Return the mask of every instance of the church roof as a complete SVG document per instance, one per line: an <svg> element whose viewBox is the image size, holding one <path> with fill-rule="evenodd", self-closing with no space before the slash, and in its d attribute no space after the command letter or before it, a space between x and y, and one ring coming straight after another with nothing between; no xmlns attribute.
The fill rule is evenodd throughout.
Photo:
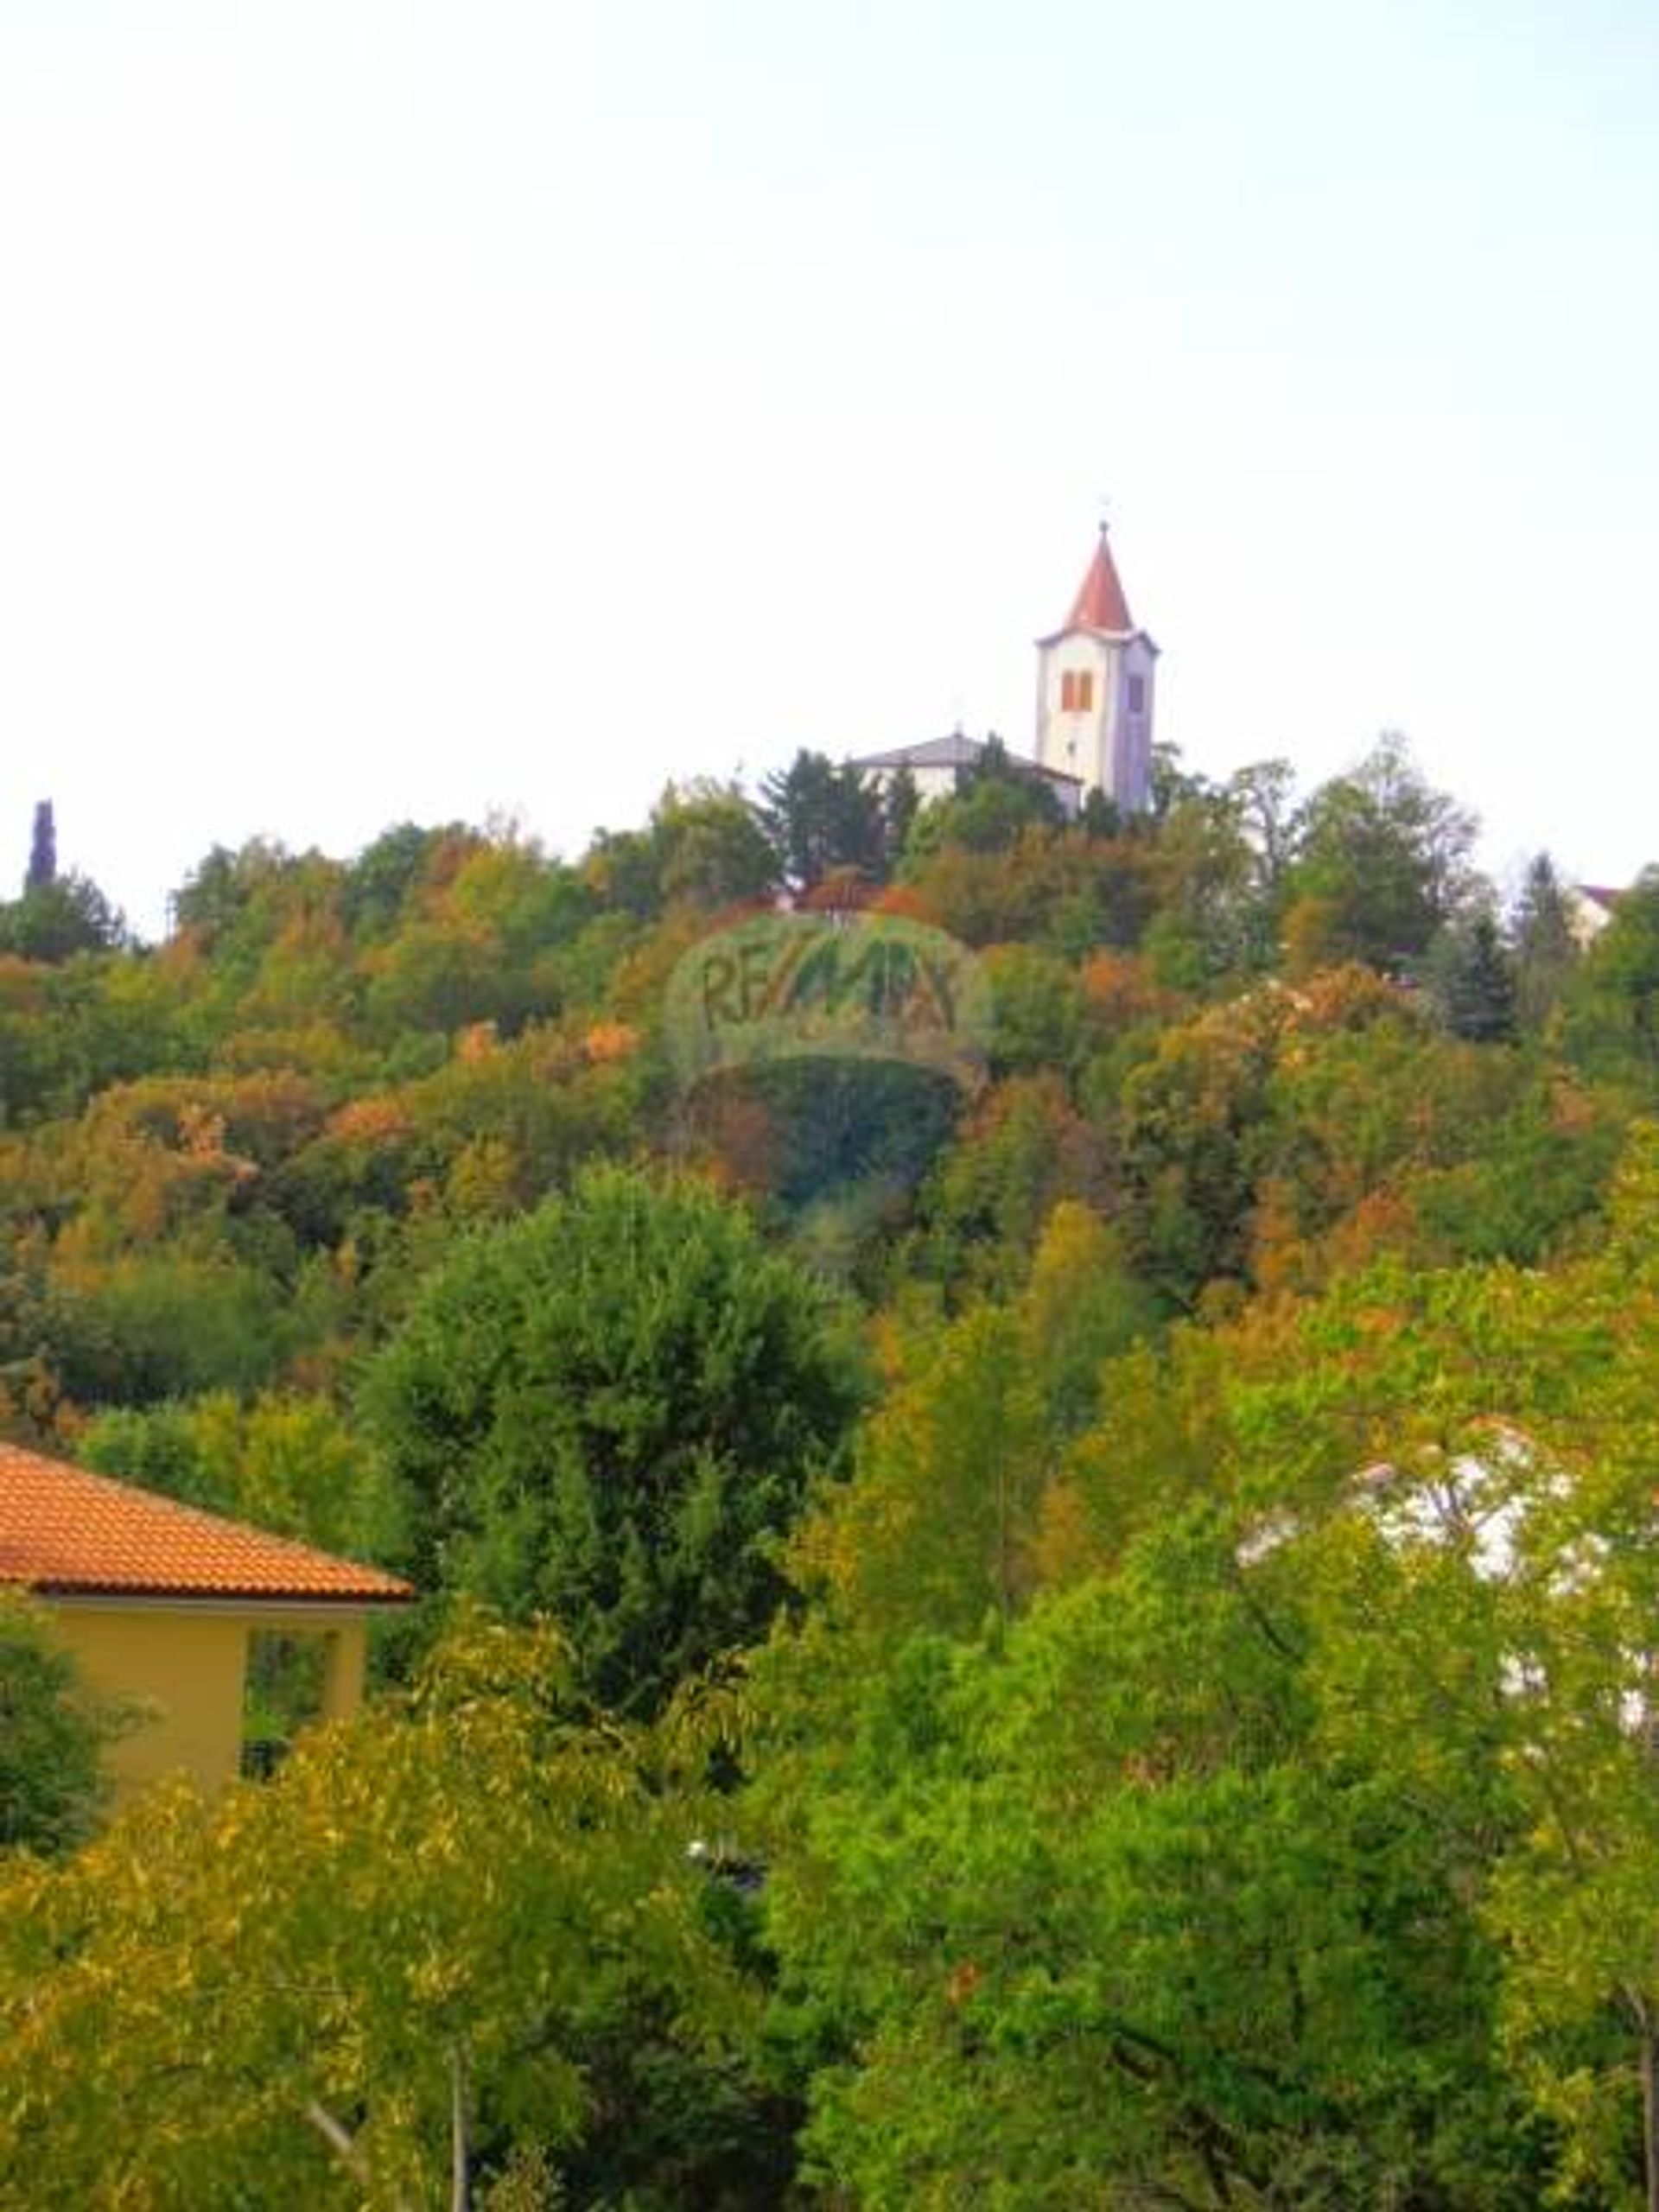
<svg viewBox="0 0 1659 2212"><path fill-rule="evenodd" d="M1122 636L1134 634L1135 626L1110 549L1106 524L1102 524L1094 555L1060 633L1081 629Z"/></svg>
<svg viewBox="0 0 1659 2212"><path fill-rule="evenodd" d="M944 737L914 743L855 759L850 765L861 769L896 770L901 767L968 767L976 763L983 749L983 743L957 730Z"/></svg>
<svg viewBox="0 0 1659 2212"><path fill-rule="evenodd" d="M883 772L922 768L964 769L976 766L987 750L986 741L969 737L959 730L946 736L922 741L854 759L849 765L860 771ZM1059 785L1077 785L1080 779L1011 752L1006 755L1009 767L1014 772Z"/></svg>

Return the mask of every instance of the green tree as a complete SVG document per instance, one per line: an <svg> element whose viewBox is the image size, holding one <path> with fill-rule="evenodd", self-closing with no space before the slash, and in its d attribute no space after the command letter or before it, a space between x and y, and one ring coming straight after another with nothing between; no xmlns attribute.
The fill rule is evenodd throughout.
<svg viewBox="0 0 1659 2212"><path fill-rule="evenodd" d="M1416 959L1462 906L1472 886L1469 856L1477 825L1467 812L1427 782L1399 735L1384 735L1357 768L1322 785L1302 809L1295 827L1296 858L1285 882L1288 897L1318 916L1318 957L1322 965L1353 958L1384 970Z"/></svg>
<svg viewBox="0 0 1659 2212"><path fill-rule="evenodd" d="M426 830L405 822L384 831L357 854L346 868L341 896L342 918L354 937L371 938L389 933L397 924L437 849L464 834L455 823L441 829Z"/></svg>
<svg viewBox="0 0 1659 2212"><path fill-rule="evenodd" d="M612 831L602 827L594 833L581 867L585 880L603 909L615 916L626 915L642 922L660 913L663 896L659 852L651 834L639 830Z"/></svg>
<svg viewBox="0 0 1659 2212"><path fill-rule="evenodd" d="M1516 1016L1522 1027L1529 1032L1538 1033L1563 998L1578 956L1566 899L1550 855L1541 852L1530 861L1508 918L1509 943L1515 967Z"/></svg>
<svg viewBox="0 0 1659 2212"><path fill-rule="evenodd" d="M1061 1438L1087 1427L1098 1412L1106 1363L1116 1360L1138 1341L1154 1335L1160 1319L1157 1303L1129 1268L1122 1238L1096 1212L1073 1199L1058 1204L1047 1220L1017 1307L1034 1377L1042 1391L1051 1432Z"/></svg>
<svg viewBox="0 0 1659 2212"><path fill-rule="evenodd" d="M927 1180L908 1267L916 1276L936 1282L951 1300L965 1304L977 1290L1010 1293L1022 1281L1052 1210L1065 1198L1097 1204L1106 1184L1104 1147L1071 1104L1061 1077L1046 1070L1039 1075L1013 1076L990 1088Z"/></svg>
<svg viewBox="0 0 1659 2212"><path fill-rule="evenodd" d="M922 817L935 848L953 844L974 855L1005 851L1033 824L1046 828L1058 825L1058 809L1046 785L1033 778L1021 779L980 772L967 788Z"/></svg>
<svg viewBox="0 0 1659 2212"><path fill-rule="evenodd" d="M1566 1042L1573 1057L1596 1072L1632 1082L1645 1090L1659 1082L1659 868L1649 868L1620 898L1612 918L1581 960L1572 983L1566 1024Z"/></svg>
<svg viewBox="0 0 1659 2212"><path fill-rule="evenodd" d="M974 855L990 855L1007 850L1030 829L1054 830L1061 826L1062 810L1051 784L1027 764L1010 755L1001 740L992 734L971 764L957 770L955 793L916 814L906 847L906 874L911 874L931 855L953 847Z"/></svg>
<svg viewBox="0 0 1659 2212"><path fill-rule="evenodd" d="M1513 958L1503 943L1495 915L1483 906L1455 917L1440 933L1430 948L1427 966L1429 987L1446 1027L1453 1035L1482 1043L1505 1041L1514 1035L1516 1024L1517 976Z"/></svg>
<svg viewBox="0 0 1659 2212"><path fill-rule="evenodd" d="M706 1187L601 1168L522 1221L468 1237L427 1283L370 1377L365 1402L408 1502L415 1577L426 1587L475 1593L515 1617L550 1611L569 1630L583 1678L606 1701L635 1711L653 1709L683 1675L761 1631L785 1589L772 1555L813 1475L833 1465L860 1391L844 1321L826 1294L791 1263L767 1253L746 1212Z"/></svg>
<svg viewBox="0 0 1659 2212"><path fill-rule="evenodd" d="M762 786L759 817L774 850L781 879L796 889L810 889L836 868L855 868L873 876L880 873L885 857L886 840L880 796L850 763L833 764L825 754L799 750L788 769L767 777Z"/></svg>
<svg viewBox="0 0 1659 2212"><path fill-rule="evenodd" d="M1319 1719L1315 1747L1360 1791L1432 1816L1424 1840L1456 1866L1455 1883L1491 1942L1473 1952L1491 1998L1489 2055L1555 2138L1558 2200L1621 2207L1659 2199L1659 1984L1651 1939L1659 1850L1654 1758L1653 1622L1659 1609L1659 1522L1651 1481L1659 1398L1659 1133L1637 1130L1618 1177L1603 1247L1550 1271L1484 1267L1413 1274L1394 1264L1345 1282L1300 1314L1247 1316L1205 1362L1188 1346L1169 1369L1183 1395L1174 1408L1155 1377L1109 1449L1074 1456L1070 1476L1097 1524L1122 1518L1121 1495L1201 1443L1200 1465L1246 1516L1238 1563L1268 1562L1297 1597L1291 1650Z"/></svg>
<svg viewBox="0 0 1659 2212"><path fill-rule="evenodd" d="M107 1410L88 1424L77 1455L89 1467L329 1550L364 1560L390 1555L399 1547L398 1503L372 1448L325 1399L267 1391L246 1402L226 1391L144 1409Z"/></svg>
<svg viewBox="0 0 1659 2212"><path fill-rule="evenodd" d="M880 797L884 861L890 866L904 854L922 803L914 776L908 766L901 766L888 779Z"/></svg>
<svg viewBox="0 0 1659 2212"><path fill-rule="evenodd" d="M890 1642L906 1630L926 1625L971 1635L989 1611L1011 1614L1033 1586L1030 1552L1038 1503L1049 1465L1043 1393L1016 1315L1008 1310L981 1305L954 1324L918 1373L893 1392L861 1433L855 1478L828 1497L792 1549L792 1572L861 1635Z"/></svg>
<svg viewBox="0 0 1659 2212"><path fill-rule="evenodd" d="M91 1831L105 1797L101 1758L105 1746L119 1728L118 1715L89 1692L70 1654L60 1644L45 1610L14 1591L0 1589L0 1852L22 1848L42 1854L58 1854L81 1842Z"/></svg>
<svg viewBox="0 0 1659 2212"><path fill-rule="evenodd" d="M582 2203L629 2202L646 2212L745 2202L722 2194L718 2127L687 2136L654 2173L628 2135L660 2152L664 2121L677 2108L711 2115L741 2098L753 2005L690 1850L715 1809L677 1788L671 1746L588 1716L556 1638L473 1626L446 1647L407 1699L308 1738L270 1784L234 1786L207 1802L181 1789L154 1792L60 1871L14 1864L0 1883L0 2018L7 2089L0 2106L0 2207L47 2212L123 2202L168 2212L208 2205L400 2206L448 2202L457 2168L464 2202L510 2164L538 2162Z"/></svg>
<svg viewBox="0 0 1659 2212"><path fill-rule="evenodd" d="M1470 1274L1394 1312L1401 1342L1360 1393L1371 1398L1391 1368L1393 1452L1352 1497L1345 1533L1348 1565L1329 1590L1342 1620L1336 1703L1347 1744L1363 1737L1399 1791L1420 1801L1433 1777L1476 1849L1467 1875L1497 1952L1497 2050L1562 2146L1554 2201L1659 2205L1659 1972L1653 1962L1652 1899L1659 1885L1659 1808L1654 1759L1651 1626L1659 1604L1659 1523L1650 1478L1656 1287L1649 1245L1656 1178L1649 1160L1639 1257L1621 1236L1608 1253L1541 1282ZM1483 1833L1463 1777L1497 1751L1508 1815ZM1418 1403L1404 1403L1408 1376L1415 1376ZM1630 1219L1630 1171L1619 1209Z"/></svg>
<svg viewBox="0 0 1659 2212"><path fill-rule="evenodd" d="M226 1255L200 1261L183 1251L161 1249L120 1257L62 1291L54 1301L49 1351L67 1392L78 1404L143 1404L222 1389L251 1389L269 1382L296 1340L303 1316L281 1285L264 1272Z"/></svg>
<svg viewBox="0 0 1659 2212"><path fill-rule="evenodd" d="M1294 854L1294 771L1288 760L1274 758L1250 764L1233 773L1225 788L1255 858L1256 887L1263 899L1270 905L1276 900Z"/></svg>
<svg viewBox="0 0 1659 2212"><path fill-rule="evenodd" d="M1151 756L1149 803L1146 823L1154 828L1178 805L1202 798L1209 788L1205 779L1185 767L1180 747L1173 743L1160 742L1154 745Z"/></svg>
<svg viewBox="0 0 1659 2212"><path fill-rule="evenodd" d="M652 836L662 897L670 904L709 911L761 899L772 893L779 872L776 855L752 808L736 788L702 779L683 787L669 786L652 817Z"/></svg>
<svg viewBox="0 0 1659 2212"><path fill-rule="evenodd" d="M1128 1189L1136 1251L1153 1285L1179 1300L1191 1300L1211 1278L1241 1273L1245 1263L1242 1237L1254 1192L1252 1135L1268 1116L1270 1080L1284 1029L1293 1016L1286 997L1264 992L1241 1001L1213 1008L1189 1024L1163 1030L1152 1054L1127 1075L1116 1110L1117 1150Z"/></svg>
<svg viewBox="0 0 1659 2212"><path fill-rule="evenodd" d="M1096 786L1086 791L1079 818L1081 826L1090 836L1105 840L1115 839L1122 834L1124 824L1122 811L1115 801Z"/></svg>
<svg viewBox="0 0 1659 2212"><path fill-rule="evenodd" d="M236 850L215 845L174 893L170 902L175 927L192 931L205 946L237 934L238 928L298 864L281 845L264 839L252 839Z"/></svg>
<svg viewBox="0 0 1659 2212"><path fill-rule="evenodd" d="M498 1020L508 1012L511 1001L500 944L491 931L469 920L446 918L412 922L377 950L364 1001L371 1033L386 1043L413 1030L449 1033L475 1022Z"/></svg>
<svg viewBox="0 0 1659 2212"><path fill-rule="evenodd" d="M1605 1249L1564 1271L1536 1295L1548 1346L1537 1361L1550 1390L1531 1422L1478 1462L1489 1526L1501 1507L1503 1542L1485 1546L1481 1571L1500 1592L1508 1665L1506 1705L1518 1790L1529 1815L1522 1837L1497 1866L1487 1907L1509 1958L1503 1992L1507 2043L1541 2108L1567 2135L1566 2181L1599 2190L1607 2203L1659 2207L1659 1967L1653 1944L1653 1900L1659 1889L1659 1697L1656 1696L1654 1620L1659 1618L1659 1511L1652 1481L1659 1319L1659 1128L1638 1127L1620 1166Z"/></svg>
<svg viewBox="0 0 1659 2212"><path fill-rule="evenodd" d="M823 1497L791 1546L791 1571L820 1600L827 1617L860 1639L883 1649L915 1629L972 1636L991 1611L1006 1618L1020 1610L1045 1577L1043 1510L1069 1439L1095 1414L1108 1363L1157 1325L1153 1301L1128 1273L1114 1233L1088 1207L1070 1199L1053 1207L1020 1292L1001 1305L977 1304L944 1330L918 1329L906 1343L904 1363L881 1404L860 1428L853 1477Z"/></svg>
<svg viewBox="0 0 1659 2212"><path fill-rule="evenodd" d="M1076 972L1058 957L1036 945L1013 944L992 949L985 957L985 969L992 982L995 1022L992 1059L1000 1072L1034 1072L1041 1069L1067 1071L1075 1059L1084 1030L1084 997Z"/></svg>
<svg viewBox="0 0 1659 2212"><path fill-rule="evenodd" d="M817 2023L830 2055L813 2076L808 2146L822 2175L873 2212L980 2203L1079 2212L1145 2202L1209 2212L1256 2204L1305 2212L1397 2202L1491 2212L1532 2201L1534 2147L1491 2052L1495 1953L1470 1891L1471 1846L1452 1811L1488 1814L1503 1785L1495 1751L1458 1770L1452 1805L1376 1770L1376 1746L1326 1726L1324 1618L1304 1598L1308 1563L1287 1550L1242 1565L1238 1522L1201 1507L1138 1541L1116 1570L976 1643L915 1637L825 1709L832 1661L813 1633L768 1653L757 1683L763 1730L779 1723L776 1764L761 1764L754 1810L772 1856L766 1904L787 2021ZM795 1698L821 1717L815 1742Z"/></svg>
<svg viewBox="0 0 1659 2212"><path fill-rule="evenodd" d="M73 870L30 886L18 900L0 908L0 949L35 961L60 963L79 953L106 951L120 947L125 937L124 918L89 878Z"/></svg>
<svg viewBox="0 0 1659 2212"><path fill-rule="evenodd" d="M1225 976L1249 974L1268 964L1273 947L1274 906L1266 878L1267 858L1254 848L1245 828L1245 799L1231 787L1217 791L1200 787L1173 801L1159 819L1154 863L1160 907L1146 934L1145 945L1160 980L1174 988L1205 989Z"/></svg>

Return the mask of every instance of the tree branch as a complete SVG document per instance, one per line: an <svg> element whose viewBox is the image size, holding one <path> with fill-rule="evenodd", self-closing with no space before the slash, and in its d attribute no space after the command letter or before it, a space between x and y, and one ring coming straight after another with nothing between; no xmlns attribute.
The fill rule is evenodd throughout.
<svg viewBox="0 0 1659 2212"><path fill-rule="evenodd" d="M372 2190L373 2181L372 2171L350 2130L315 2098L303 2107L303 2117L321 2135L357 2182L367 2192ZM413 2208L399 2199L397 2212L413 2212Z"/></svg>

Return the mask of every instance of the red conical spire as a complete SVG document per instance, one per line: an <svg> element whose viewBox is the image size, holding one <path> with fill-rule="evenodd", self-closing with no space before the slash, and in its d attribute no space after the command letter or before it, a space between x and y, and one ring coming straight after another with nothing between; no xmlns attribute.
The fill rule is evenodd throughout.
<svg viewBox="0 0 1659 2212"><path fill-rule="evenodd" d="M1065 630L1084 629L1120 634L1132 633L1135 628L1109 544L1107 524L1103 522L1094 555L1064 626Z"/></svg>

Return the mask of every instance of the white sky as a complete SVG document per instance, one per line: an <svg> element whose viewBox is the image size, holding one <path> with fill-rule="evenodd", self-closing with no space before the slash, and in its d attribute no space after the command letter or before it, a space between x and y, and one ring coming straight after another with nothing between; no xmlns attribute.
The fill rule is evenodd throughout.
<svg viewBox="0 0 1659 2212"><path fill-rule="evenodd" d="M1103 494L1133 610L1163 645L1159 730L1207 772L1283 752L1311 783L1400 727L1430 773L1484 816L1491 866L1548 843L1573 874L1617 881L1659 853L1659 8L1642 0L1028 0L1020 8L959 0L0 0L0 892L16 889L36 798L55 799L62 861L92 872L144 927L206 848L261 832L345 853L389 823L514 809L558 850L642 818L668 776L764 771L805 744L841 753L987 725L1029 744L1035 635L1059 621L1086 561Z"/></svg>

